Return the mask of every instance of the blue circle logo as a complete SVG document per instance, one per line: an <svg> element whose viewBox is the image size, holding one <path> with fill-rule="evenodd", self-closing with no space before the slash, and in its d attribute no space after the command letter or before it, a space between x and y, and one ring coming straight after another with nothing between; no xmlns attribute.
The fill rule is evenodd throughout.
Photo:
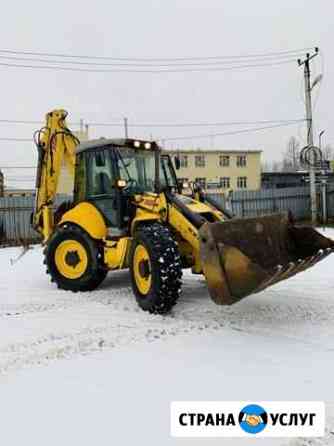
<svg viewBox="0 0 334 446"><path fill-rule="evenodd" d="M252 434L256 434L264 430L267 424L268 420L268 416L265 410L260 406L255 404L251 404L244 407L240 412L238 420L241 428L246 432Z"/></svg>

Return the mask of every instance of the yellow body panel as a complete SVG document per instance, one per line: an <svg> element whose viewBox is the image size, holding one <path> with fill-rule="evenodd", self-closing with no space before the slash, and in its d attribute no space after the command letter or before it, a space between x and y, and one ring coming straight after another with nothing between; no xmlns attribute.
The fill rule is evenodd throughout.
<svg viewBox="0 0 334 446"><path fill-rule="evenodd" d="M187 205L187 206L191 211L196 212L198 213L211 211L207 204L199 202L193 201L192 202Z"/></svg>
<svg viewBox="0 0 334 446"><path fill-rule="evenodd" d="M43 238L44 243L51 236L53 229L54 223L52 209L48 206L44 206L41 211L40 216L43 220L43 232L42 230Z"/></svg>
<svg viewBox="0 0 334 446"><path fill-rule="evenodd" d="M128 266L127 258L129 250L131 243L131 238L127 237L123 237L116 241L106 241L106 245L104 249L104 262L110 270L127 268Z"/></svg>
<svg viewBox="0 0 334 446"><path fill-rule="evenodd" d="M137 208L136 215L131 224L131 230L132 234L135 232L136 228L141 222L145 222L148 223L151 221L158 221L160 218L159 214L147 211L143 209Z"/></svg>
<svg viewBox="0 0 334 446"><path fill-rule="evenodd" d="M101 214L97 208L93 205L87 202L81 202L73 208L66 212L63 216L59 224L68 223L72 223L76 224L82 228L94 239L104 239L107 235L107 228L103 218Z"/></svg>
<svg viewBox="0 0 334 446"><path fill-rule="evenodd" d="M199 194L194 193L196 194L195 195L194 199L190 199L188 196L188 201L187 206L192 212L199 213L211 213L216 220L219 221L223 221L224 219L224 215L213 206L206 202L205 203L200 201L200 199ZM183 197L184 199L184 196L180 196Z"/></svg>
<svg viewBox="0 0 334 446"><path fill-rule="evenodd" d="M136 195L134 198L134 203L136 207L136 214L131 224L131 233L133 234L135 230L139 223L144 221L148 223L149 221L153 221L164 220L167 214L167 203L164 194L146 193L142 195Z"/></svg>
<svg viewBox="0 0 334 446"><path fill-rule="evenodd" d="M197 229L193 226L181 212L172 205L170 205L168 211L168 221L169 225L173 228L186 243L179 243L179 248L181 256L189 257L189 247L187 246L187 242L191 248L193 268L193 272L200 273L202 270L199 253L200 246Z"/></svg>

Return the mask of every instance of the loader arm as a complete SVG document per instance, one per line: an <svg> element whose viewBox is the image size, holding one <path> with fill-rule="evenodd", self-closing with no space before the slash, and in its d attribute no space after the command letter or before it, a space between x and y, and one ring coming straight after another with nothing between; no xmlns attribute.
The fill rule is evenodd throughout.
<svg viewBox="0 0 334 446"><path fill-rule="evenodd" d="M75 148L80 142L76 136L67 128L66 121L67 112L63 110L54 110L46 115L46 125L35 134L35 141L38 151L38 162L36 178L36 192L35 207L33 215L33 228L43 236L43 243L48 239L53 230L54 222L53 207L57 191L59 180L61 170L63 166L67 169L72 177L74 177L75 163Z"/></svg>

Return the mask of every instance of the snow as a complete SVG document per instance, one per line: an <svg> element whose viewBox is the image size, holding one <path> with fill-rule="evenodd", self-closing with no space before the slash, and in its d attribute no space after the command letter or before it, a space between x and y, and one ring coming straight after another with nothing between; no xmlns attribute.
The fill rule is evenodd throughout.
<svg viewBox="0 0 334 446"><path fill-rule="evenodd" d="M3 445L130 445L134 444L159 445L235 445L320 446L334 444L334 388L332 384L334 323L334 256L330 256L310 270L231 307L218 307L209 298L204 279L184 272L183 295L170 316L152 316L139 309L132 294L127 271L111 273L99 289L92 293L71 293L59 290L50 282L42 264L41 248L35 247L13 266L9 259L17 257L20 251L14 248L0 249L0 374L1 397L0 401L1 441ZM264 439L217 439L203 440L170 438L169 433L169 405L172 400L324 400L327 404L327 436L323 439L306 440ZM325 235L334 237L334 230L327 229Z"/></svg>

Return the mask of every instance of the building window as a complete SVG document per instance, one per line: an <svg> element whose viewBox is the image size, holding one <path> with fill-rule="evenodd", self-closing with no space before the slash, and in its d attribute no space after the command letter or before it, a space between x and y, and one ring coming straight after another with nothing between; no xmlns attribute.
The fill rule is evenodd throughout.
<svg viewBox="0 0 334 446"><path fill-rule="evenodd" d="M199 184L201 187L205 188L206 186L206 178L204 177L199 177L195 179L195 182Z"/></svg>
<svg viewBox="0 0 334 446"><path fill-rule="evenodd" d="M225 189L230 188L230 177L221 177L220 180L220 187Z"/></svg>
<svg viewBox="0 0 334 446"><path fill-rule="evenodd" d="M205 167L205 156L203 155L195 155L195 167Z"/></svg>
<svg viewBox="0 0 334 446"><path fill-rule="evenodd" d="M220 155L219 158L219 163L220 167L229 167L230 165L230 156L224 155Z"/></svg>
<svg viewBox="0 0 334 446"><path fill-rule="evenodd" d="M245 167L247 163L246 158L246 156L244 155L241 155L237 156L237 167Z"/></svg>
<svg viewBox="0 0 334 446"><path fill-rule="evenodd" d="M237 180L237 186L239 189L243 189L247 188L247 177L238 177Z"/></svg>
<svg viewBox="0 0 334 446"><path fill-rule="evenodd" d="M186 155L181 155L180 158L180 167L185 168L189 167L188 166L188 156Z"/></svg>

